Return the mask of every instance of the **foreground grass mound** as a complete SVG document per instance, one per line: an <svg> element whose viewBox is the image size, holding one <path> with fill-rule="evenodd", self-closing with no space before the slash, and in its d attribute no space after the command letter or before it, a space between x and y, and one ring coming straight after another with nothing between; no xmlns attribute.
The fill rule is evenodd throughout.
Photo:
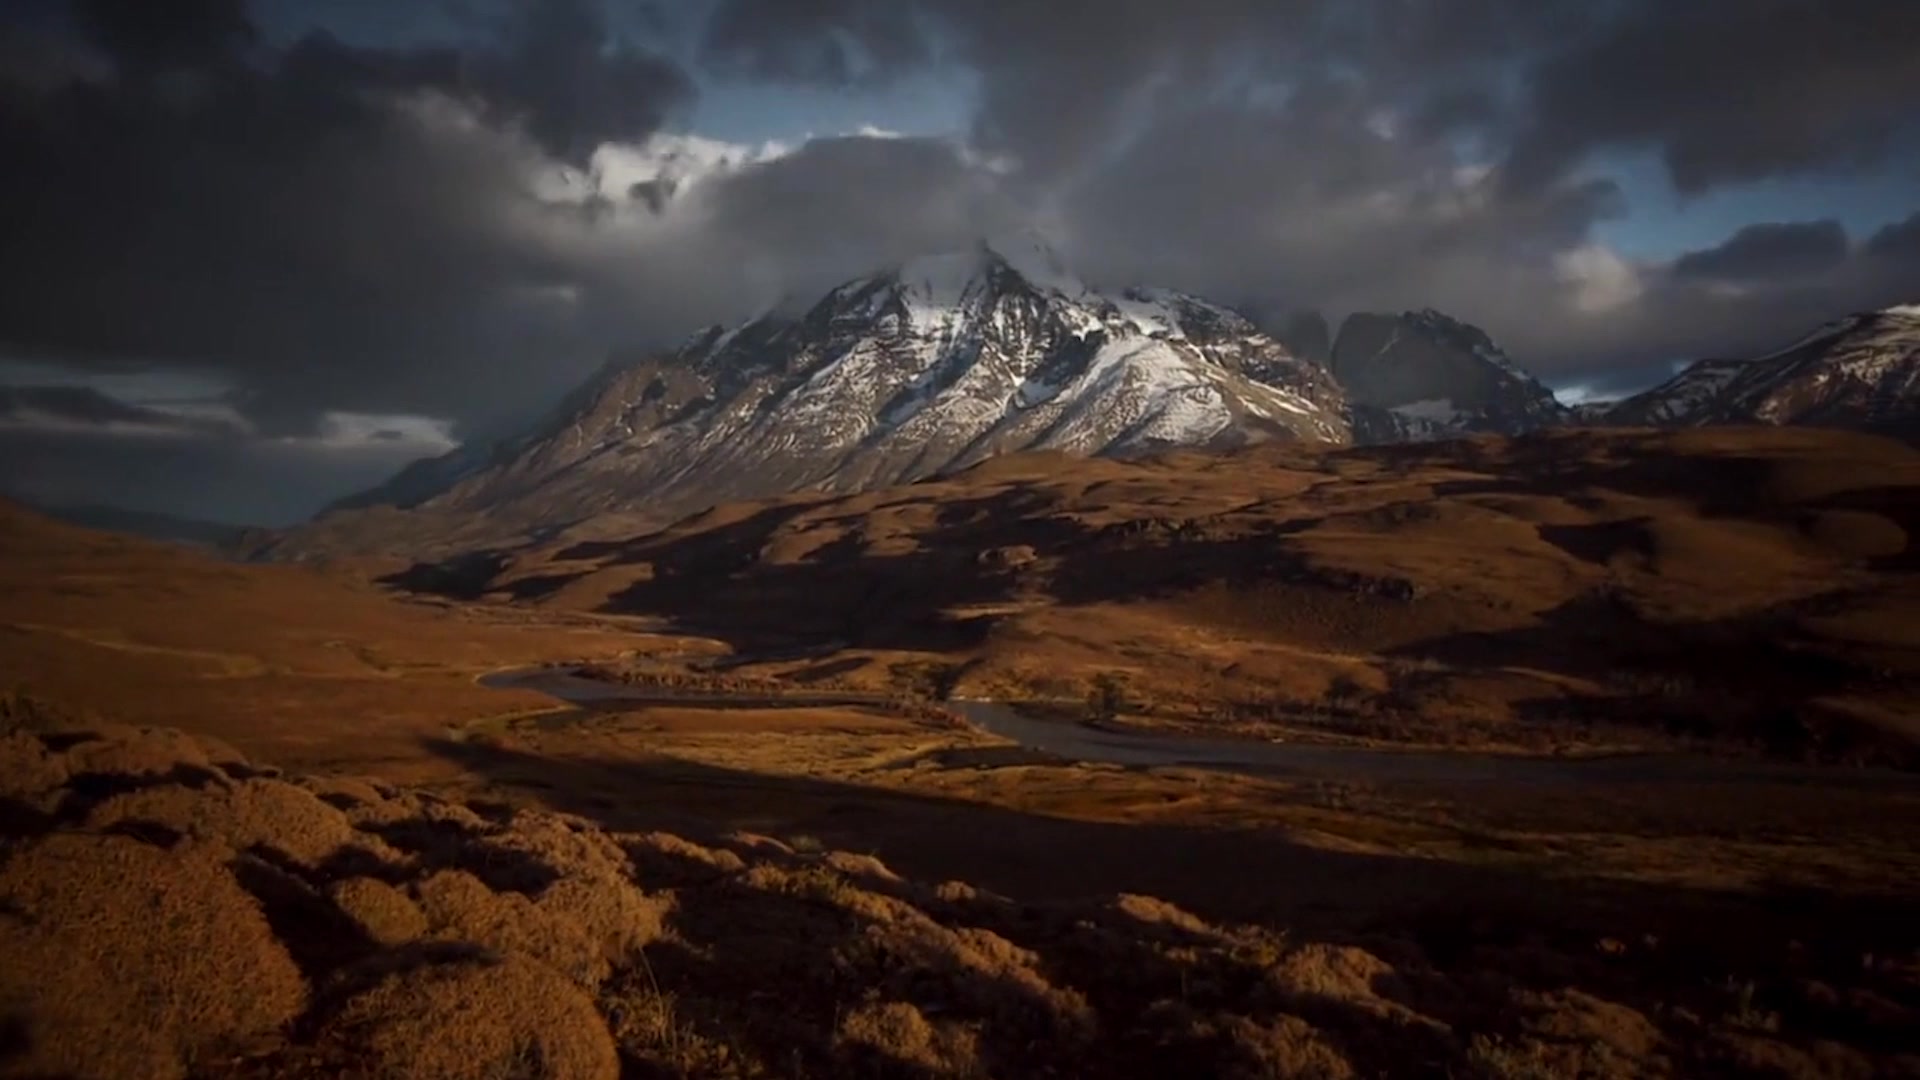
<svg viewBox="0 0 1920 1080"><path fill-rule="evenodd" d="M634 1076L1239 1076L1243 1077L1800 1075L1833 1077L1916 1074L1920 992L1910 960L1858 956L1846 984L1815 968L1756 977L1695 965L1652 942L1600 941L1581 951L1517 937L1441 952L1410 932L1308 942L1273 927L1213 925L1161 900L1133 895L1068 907L1032 907L962 884L906 881L876 859L737 833L702 843L662 833L613 833L576 816L451 801L371 780L284 775L214 743L165 731L96 725L78 730L28 716L0 738L0 1075L89 1078L382 1077L595 1080Z"/></svg>

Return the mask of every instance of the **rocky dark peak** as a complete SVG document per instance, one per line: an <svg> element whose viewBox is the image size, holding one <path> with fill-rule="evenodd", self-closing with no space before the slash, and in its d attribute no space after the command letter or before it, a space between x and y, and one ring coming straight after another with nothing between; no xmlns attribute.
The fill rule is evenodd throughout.
<svg viewBox="0 0 1920 1080"><path fill-rule="evenodd" d="M1329 325L1324 315L1316 310L1294 311L1279 320L1275 335L1295 356L1323 367L1330 367L1333 353L1333 341Z"/></svg>
<svg viewBox="0 0 1920 1080"><path fill-rule="evenodd" d="M1516 365L1483 330L1431 309L1396 314L1356 313L1344 320L1333 348L1331 368L1353 407L1356 438L1365 441L1435 438L1482 432L1517 434L1566 421L1569 414L1546 387Z"/></svg>

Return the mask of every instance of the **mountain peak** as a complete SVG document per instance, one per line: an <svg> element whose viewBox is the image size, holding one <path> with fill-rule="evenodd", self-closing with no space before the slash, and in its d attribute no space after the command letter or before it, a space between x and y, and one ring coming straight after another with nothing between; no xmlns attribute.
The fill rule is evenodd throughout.
<svg viewBox="0 0 1920 1080"><path fill-rule="evenodd" d="M724 500L760 498L801 489L858 490L950 471L999 454L1032 449L1123 456L1167 446L1223 446L1272 439L1349 440L1343 395L1330 374L1296 357L1237 313L1184 294L1150 288L1103 293L1080 282L1036 234L990 237L965 249L928 253L832 289L797 320L769 320L696 335L678 350L611 368L537 428L484 461L462 460L419 473L440 486L429 506L540 527L613 511L675 516Z"/></svg>
<svg viewBox="0 0 1920 1080"><path fill-rule="evenodd" d="M1910 431L1920 424L1920 305L1902 305L1874 313L1856 314L1826 323L1784 348L1752 360L1701 360L1664 383L1622 402L1607 414L1609 423L1684 427L1733 423L1791 424Z"/></svg>
<svg viewBox="0 0 1920 1080"><path fill-rule="evenodd" d="M1430 307L1398 313L1354 313L1344 320L1332 350L1331 369L1350 397L1356 440L1372 442L1452 437L1477 432L1515 434L1563 422L1569 414L1547 388L1513 362L1484 330Z"/></svg>
<svg viewBox="0 0 1920 1080"><path fill-rule="evenodd" d="M968 293L976 280L988 278L997 271L1010 273L1037 291L1052 292L1072 299L1086 296L1091 291L1085 282L1072 273L1054 248L1036 230L1026 229L979 235L969 247L924 253L903 261L884 273L906 288L940 306L953 306Z"/></svg>
<svg viewBox="0 0 1920 1080"><path fill-rule="evenodd" d="M991 256L1032 284L1070 296L1080 296L1088 291L1087 286L1071 272L1056 250L1038 230L1027 228L984 236L980 242L983 249Z"/></svg>

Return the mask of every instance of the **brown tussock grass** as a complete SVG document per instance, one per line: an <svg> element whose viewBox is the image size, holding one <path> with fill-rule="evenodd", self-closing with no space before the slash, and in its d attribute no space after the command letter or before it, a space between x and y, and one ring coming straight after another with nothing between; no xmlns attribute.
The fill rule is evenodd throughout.
<svg viewBox="0 0 1920 1080"><path fill-rule="evenodd" d="M664 832L616 833L578 816L454 800L373 781L270 776L255 762L200 766L219 755L173 733L41 730L0 737L1 798L38 810L9 814L0 833L0 1019L10 1026L0 1072L110 1078L418 1077L473 1080L670 1076L1132 1076L1355 1077L1429 1071L1458 1076L1895 1076L1916 1050L1920 966L1896 952L1816 981L1728 974L1647 940L1557 945L1535 939L1449 950L1385 927L1361 940L1213 919L1147 894L1032 906L962 882L925 883L873 856L737 833L707 843ZM100 773L103 760L138 772Z"/></svg>
<svg viewBox="0 0 1920 1080"><path fill-rule="evenodd" d="M308 992L300 973L252 898L227 870L231 852L219 844L190 843L165 850L122 836L85 833L49 835L13 849L0 871L0 1002L21 1029L26 1054L8 1069L44 1075L182 1077L193 1063L276 1033L301 1012Z"/></svg>
<svg viewBox="0 0 1920 1080"><path fill-rule="evenodd" d="M510 954L434 961L378 975L348 995L326 1019L316 1040L322 1060L337 1062L368 1076L401 1076L423 1080L477 1080L482 1077L514 1077L529 1080L616 1080L620 1071L616 1048L589 995L540 963Z"/></svg>

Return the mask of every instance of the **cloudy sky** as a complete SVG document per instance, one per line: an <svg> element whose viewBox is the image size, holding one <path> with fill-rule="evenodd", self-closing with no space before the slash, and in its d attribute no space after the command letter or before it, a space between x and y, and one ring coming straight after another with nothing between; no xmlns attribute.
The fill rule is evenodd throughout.
<svg viewBox="0 0 1920 1080"><path fill-rule="evenodd" d="M1167 284L1273 313L1435 307L1485 327L1523 363L1570 396L1639 389L1687 358L1765 350L1839 313L1920 298L1920 3L1906 0L438 0L3 0L0 21L0 492L41 501L106 503L234 521L288 523L408 462L522 423L620 349L646 348L904 258L1014 226L1040 229L1092 281Z"/></svg>

